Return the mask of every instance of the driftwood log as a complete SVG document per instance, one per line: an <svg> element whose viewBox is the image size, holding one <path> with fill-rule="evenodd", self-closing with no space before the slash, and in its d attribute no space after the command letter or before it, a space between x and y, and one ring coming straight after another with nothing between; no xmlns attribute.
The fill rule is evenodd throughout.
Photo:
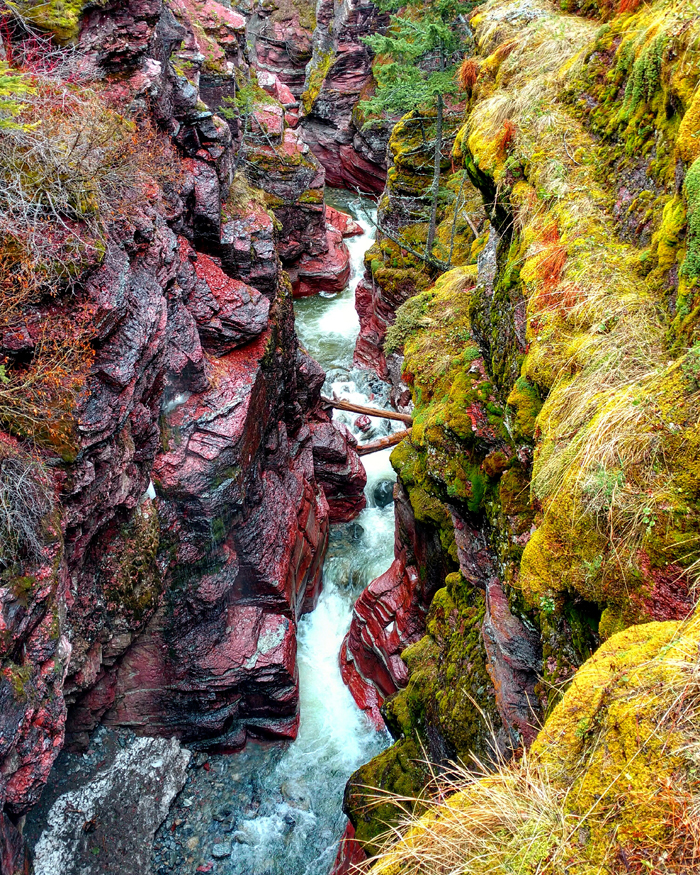
<svg viewBox="0 0 700 875"><path fill-rule="evenodd" d="M365 444L360 444L357 448L358 455L363 456L394 446L401 442L405 438L410 437L411 429L407 429L376 440Z"/></svg>
<svg viewBox="0 0 700 875"><path fill-rule="evenodd" d="M362 414L369 416L400 421L412 426L413 420L412 416L394 411L386 410L355 404L342 400L331 399L321 396L321 400L323 404L334 409Z"/></svg>

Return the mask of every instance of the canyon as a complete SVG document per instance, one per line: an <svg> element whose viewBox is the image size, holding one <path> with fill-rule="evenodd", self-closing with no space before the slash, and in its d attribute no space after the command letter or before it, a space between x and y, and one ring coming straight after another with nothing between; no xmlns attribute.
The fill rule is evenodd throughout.
<svg viewBox="0 0 700 875"><path fill-rule="evenodd" d="M0 4L0 60L16 90L0 130L7 192L36 190L35 156L57 155L56 185L31 213L5 195L0 256L6 312L0 323L0 631L0 873L110 873L347 874L357 865L393 875L412 871L411 842L395 826L408 814L414 839L430 858L431 820L423 815L434 781L465 767L457 782L437 791L436 816L463 864L508 871L640 871L660 865L655 843L671 843L662 871L685 872L695 847L687 817L696 788L692 666L697 663L698 370L698 14L673 1L504 0L431 6L411 1L399 14L419 28L422 15L443 15L460 42L446 105L379 112L370 108L391 63L364 41L397 28L392 3L340 0L219 3L214 0L108 0L98 3ZM462 844L450 831L460 810L486 811L490 788L536 785L568 827L542 835L528 812L499 825L502 847ZM408 423L362 414L364 408L401 411ZM358 412L332 410L327 397L353 402ZM529 829L537 838L534 862L522 850ZM397 447L363 455L381 437Z"/></svg>

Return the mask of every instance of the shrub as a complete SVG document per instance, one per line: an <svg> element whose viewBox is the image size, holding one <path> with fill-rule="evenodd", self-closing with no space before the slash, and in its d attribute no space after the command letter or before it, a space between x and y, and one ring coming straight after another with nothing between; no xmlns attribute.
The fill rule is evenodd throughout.
<svg viewBox="0 0 700 875"><path fill-rule="evenodd" d="M147 119L127 119L111 108L100 91L71 81L78 60L74 52L36 53L32 43L13 47L13 58L26 64L21 79L21 101L13 100L4 113L13 123L0 127L0 301L0 333L23 337L21 352L0 359L0 424L15 434L52 447L64 458L73 458L77 450L73 412L92 361L90 308L80 297L79 280L101 260L116 226L137 205L177 181L179 165L168 136L158 134ZM13 87L20 74L7 74ZM60 300L70 293L70 303Z"/></svg>
<svg viewBox="0 0 700 875"><path fill-rule="evenodd" d="M128 213L128 206L140 202L153 177L165 179L172 163L166 146L145 121L138 124L113 111L96 91L73 86L49 76L35 76L33 92L24 97L24 106L17 116L19 125L0 132L0 231L16 240L50 283L74 281L91 261L104 250L111 223L119 216Z"/></svg>
<svg viewBox="0 0 700 875"><path fill-rule="evenodd" d="M8 448L0 446L0 563L6 567L12 567L20 557L34 562L40 557L43 544L42 529L44 521L53 509L53 495L50 482L42 466L36 459L16 453Z"/></svg>

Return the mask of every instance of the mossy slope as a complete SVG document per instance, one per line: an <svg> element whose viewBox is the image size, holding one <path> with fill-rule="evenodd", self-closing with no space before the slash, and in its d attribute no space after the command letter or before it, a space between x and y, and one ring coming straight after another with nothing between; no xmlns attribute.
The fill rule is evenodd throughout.
<svg viewBox="0 0 700 875"><path fill-rule="evenodd" d="M525 758L484 777L461 775L451 786L452 793L441 802L428 804L428 812L415 818L402 839L382 854L371 871L385 875L421 872L430 873L460 870L472 873L501 872L588 875L598 872L645 872L684 873L693 871L697 842L692 823L693 801L698 790L698 741L697 653L700 640L700 621L696 615L689 623L667 622L636 626L615 635L582 667Z"/></svg>
<svg viewBox="0 0 700 875"><path fill-rule="evenodd" d="M629 684L643 686L646 663L641 654L681 628L672 622L692 611L700 529L700 355L694 250L700 230L697 85L700 74L697 13L686 4L666 0L644 5L570 4L570 11L597 16L598 21L564 14L557 3L489 0L474 15L476 83L470 92L465 123L455 138L453 156L457 174L463 167L483 198L494 272L453 271L403 304L387 337L388 350L405 351L404 373L416 404L413 438L395 451L393 460L416 513L439 528L445 550L453 549L451 507L469 515L481 526L513 612L539 630L543 648L541 696L550 715L547 732L561 724L560 690L571 683L567 709L579 699L581 714L595 721L598 742L624 752L591 769L617 768L629 754L646 775L629 774L653 799L642 818L658 820L654 842L669 825L663 800L654 814L656 772L666 780L679 765L664 743L636 755L586 691L595 666L608 659L604 686L633 695L614 669L613 650L630 647L642 666ZM478 660L463 666L435 623L451 593L446 589L433 605L430 635L404 655L412 670L408 688L385 706L393 732L419 740L434 726L461 751L480 745L478 732L468 737L477 709L462 713L440 707L440 700L454 702L449 678L479 677ZM419 133L408 124L394 130L392 150L398 156L384 205L391 216L391 191L415 198L419 179L410 163ZM617 781L610 789L608 812L616 805L623 857L652 860L650 845L626 823ZM598 871L606 832L601 824L566 861L578 873ZM531 862L521 857L523 834L517 832L512 861L518 871L562 871L536 867L550 859L546 840ZM487 241L457 235L457 244L473 263ZM477 626L459 620L456 633L467 652ZM572 759L560 763L561 788L574 780L575 765ZM472 415L474 402L486 416L478 429ZM547 748L559 752L576 747L570 739ZM586 669L575 671L608 638ZM549 770L554 761L541 753L538 762ZM455 713L463 736L449 721Z"/></svg>

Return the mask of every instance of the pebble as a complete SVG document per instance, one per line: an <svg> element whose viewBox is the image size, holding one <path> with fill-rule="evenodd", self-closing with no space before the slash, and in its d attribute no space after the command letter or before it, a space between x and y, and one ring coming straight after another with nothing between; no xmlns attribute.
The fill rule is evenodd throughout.
<svg viewBox="0 0 700 875"><path fill-rule="evenodd" d="M218 843L213 845L212 850L212 856L216 859L223 859L231 856L232 850L232 846L227 843Z"/></svg>

